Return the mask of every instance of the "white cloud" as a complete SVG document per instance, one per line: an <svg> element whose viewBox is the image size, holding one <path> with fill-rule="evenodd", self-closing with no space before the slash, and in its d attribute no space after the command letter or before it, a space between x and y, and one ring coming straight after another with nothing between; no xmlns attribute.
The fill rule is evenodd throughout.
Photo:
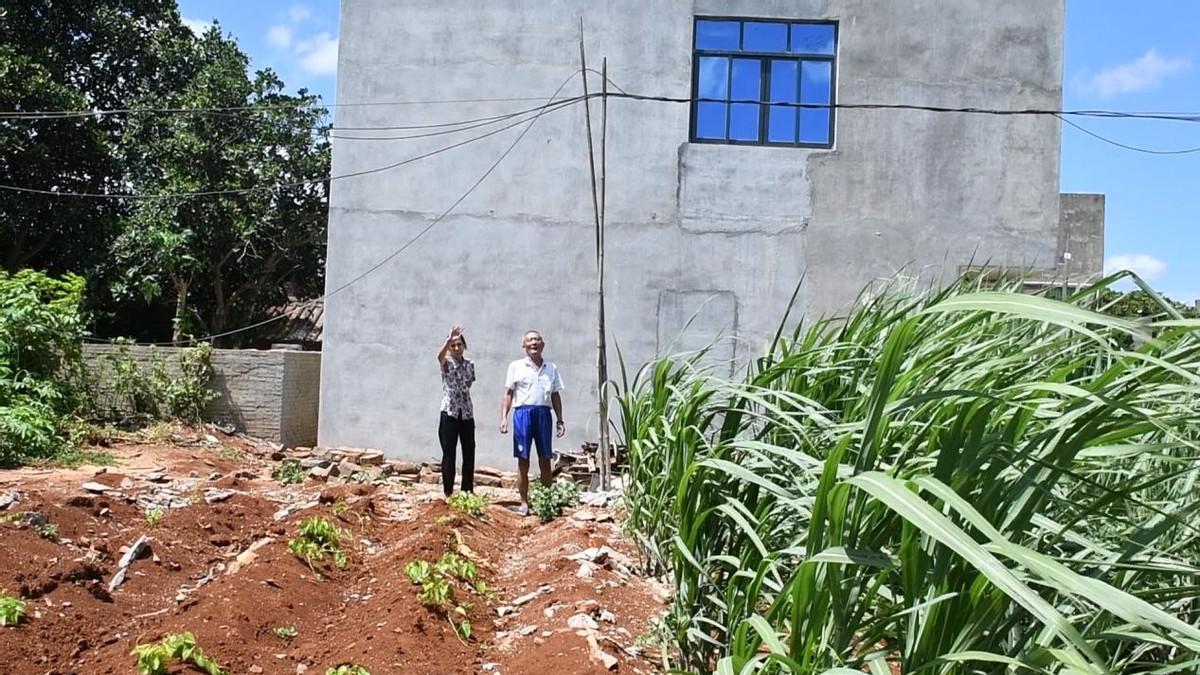
<svg viewBox="0 0 1200 675"><path fill-rule="evenodd" d="M278 24L270 27L267 32L266 37L268 43L274 47L281 49L287 49L293 44L293 35L292 30L287 26L282 24Z"/></svg>
<svg viewBox="0 0 1200 675"><path fill-rule="evenodd" d="M312 12L309 7L297 4L288 8L288 15L294 23L299 23L304 21L312 16Z"/></svg>
<svg viewBox="0 0 1200 675"><path fill-rule="evenodd" d="M213 22L196 18L182 17L182 23L196 35L200 35L207 31L211 26Z"/></svg>
<svg viewBox="0 0 1200 675"><path fill-rule="evenodd" d="M299 63L302 69L310 73L320 75L327 75L336 74L337 68L338 42L337 36L332 36L327 32L321 32L310 39L297 42L295 50L300 59Z"/></svg>
<svg viewBox="0 0 1200 675"><path fill-rule="evenodd" d="M1168 78L1186 70L1192 65L1190 59L1183 57L1162 57L1155 48L1151 48L1141 57L1131 62L1115 66L1097 73L1086 80L1083 85L1085 90L1101 97L1108 98L1123 94L1154 89Z"/></svg>
<svg viewBox="0 0 1200 675"><path fill-rule="evenodd" d="M1153 282L1161 278L1167 268L1167 263L1148 254L1139 253L1135 254L1125 254L1108 257L1105 267L1106 275L1119 271L1126 270L1132 271L1147 282Z"/></svg>

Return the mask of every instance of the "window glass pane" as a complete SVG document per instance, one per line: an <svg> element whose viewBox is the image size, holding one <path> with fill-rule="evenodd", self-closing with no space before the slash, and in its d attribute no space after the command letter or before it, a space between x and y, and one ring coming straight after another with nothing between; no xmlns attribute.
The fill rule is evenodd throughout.
<svg viewBox="0 0 1200 675"><path fill-rule="evenodd" d="M700 49L725 50L738 50L740 39L740 21L718 21L700 20L696 22L695 35L695 48Z"/></svg>
<svg viewBox="0 0 1200 675"><path fill-rule="evenodd" d="M828 144L830 131L829 116L829 109L801 109L801 116L800 143Z"/></svg>
<svg viewBox="0 0 1200 675"><path fill-rule="evenodd" d="M728 98L729 59L725 57L700 57L699 62L699 85L698 90L700 98L720 99L724 100Z"/></svg>
<svg viewBox="0 0 1200 675"><path fill-rule="evenodd" d="M726 119L728 105L724 103L704 102L697 103L696 135L698 138L717 139L726 139Z"/></svg>
<svg viewBox="0 0 1200 675"><path fill-rule="evenodd" d="M757 59L733 59L733 65L731 99L744 101L749 100L755 101L760 100L761 82L761 61Z"/></svg>
<svg viewBox="0 0 1200 675"><path fill-rule="evenodd" d="M795 53L833 55L835 51L835 30L832 24L791 24L791 51Z"/></svg>
<svg viewBox="0 0 1200 675"><path fill-rule="evenodd" d="M786 106L771 106L769 111L768 130L768 141L777 142L796 143L796 135L797 108Z"/></svg>
<svg viewBox="0 0 1200 675"><path fill-rule="evenodd" d="M831 79L832 63L822 61L804 61L801 66L801 102L827 104L831 102ZM801 110L800 127L800 141L806 143L816 143L825 144L829 142L830 108L805 108Z"/></svg>
<svg viewBox="0 0 1200 675"><path fill-rule="evenodd" d="M744 24L744 39L742 47L743 51L776 52L787 52L788 35L787 24L781 23L771 23L748 21Z"/></svg>
<svg viewBox="0 0 1200 675"><path fill-rule="evenodd" d="M801 102L808 103L829 103L831 99L831 73L832 63L823 61L803 61L801 69L802 73L801 90Z"/></svg>
<svg viewBox="0 0 1200 675"><path fill-rule="evenodd" d="M770 89L770 101L775 102L785 101L795 103L798 99L798 62L791 60L771 60Z"/></svg>
<svg viewBox="0 0 1200 675"><path fill-rule="evenodd" d="M760 106L756 104L731 104L730 119L730 129L729 138L735 140L757 141L759 137L759 112Z"/></svg>

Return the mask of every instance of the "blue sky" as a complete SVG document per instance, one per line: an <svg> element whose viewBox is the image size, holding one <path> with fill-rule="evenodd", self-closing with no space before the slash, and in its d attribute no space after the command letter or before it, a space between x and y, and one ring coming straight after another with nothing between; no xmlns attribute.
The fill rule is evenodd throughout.
<svg viewBox="0 0 1200 675"><path fill-rule="evenodd" d="M1063 136L1062 191L1107 194L1106 255L1109 268L1132 268L1169 296L1185 301L1200 299L1200 153L1177 156L1145 155L1110 146L1064 125ZM1068 0L1064 80L1066 109L1200 112L1200 43L1195 36L1200 20L1200 2L1189 0L1141 0L1133 10L1127 0ZM251 56L256 67L272 66L292 88L304 86L333 102L336 67L338 0L179 0L184 18L199 25L217 18ZM1090 130L1126 144L1162 150L1200 147L1200 124L1074 118Z"/></svg>

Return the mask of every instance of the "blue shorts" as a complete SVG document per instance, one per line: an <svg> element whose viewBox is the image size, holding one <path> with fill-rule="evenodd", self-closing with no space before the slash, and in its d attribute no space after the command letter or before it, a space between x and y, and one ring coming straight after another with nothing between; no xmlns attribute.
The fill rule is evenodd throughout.
<svg viewBox="0 0 1200 675"><path fill-rule="evenodd" d="M513 456L522 460L529 460L531 447L536 443L538 456L543 459L550 459L552 455L552 434L553 430L552 409L547 406L521 406L514 409L513 420Z"/></svg>

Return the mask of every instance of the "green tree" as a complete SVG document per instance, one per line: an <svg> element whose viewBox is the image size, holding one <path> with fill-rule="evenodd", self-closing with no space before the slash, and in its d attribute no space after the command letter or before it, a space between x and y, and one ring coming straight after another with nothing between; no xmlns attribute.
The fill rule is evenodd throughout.
<svg viewBox="0 0 1200 675"><path fill-rule="evenodd" d="M65 447L62 425L67 415L76 411L82 403L84 394L81 349L82 324L79 309L83 294L84 280L71 274L61 280L30 270L23 270L12 276L0 269L0 466L7 466L30 457L49 457Z"/></svg>
<svg viewBox="0 0 1200 675"><path fill-rule="evenodd" d="M131 181L139 194L150 195L229 190L229 194L144 199L138 202L113 247L113 265L122 272L112 287L117 297L173 306L172 339L195 333L218 333L257 317L264 308L281 300L284 283L311 294L321 289L326 225L327 184L306 182L328 174L327 112L319 106L319 98L302 90L295 96L284 94L284 84L270 69L247 75L249 60L236 43L214 27L190 44L178 86L146 98L142 104L162 108L246 108L236 111L202 114L140 116L130 123L124 146L136 151L130 155Z"/></svg>
<svg viewBox="0 0 1200 675"><path fill-rule="evenodd" d="M169 45L191 36L181 22L174 0L24 0L0 5L0 110L11 112L125 108L136 99L160 88L172 69ZM52 116L39 119L0 119L0 183L31 188L93 193L120 191L125 183L121 157L114 149L124 133L125 115L102 116ZM108 246L127 207L119 201L63 198L46 195L0 191L0 267L12 272L29 266L54 272L92 272L106 256Z"/></svg>

